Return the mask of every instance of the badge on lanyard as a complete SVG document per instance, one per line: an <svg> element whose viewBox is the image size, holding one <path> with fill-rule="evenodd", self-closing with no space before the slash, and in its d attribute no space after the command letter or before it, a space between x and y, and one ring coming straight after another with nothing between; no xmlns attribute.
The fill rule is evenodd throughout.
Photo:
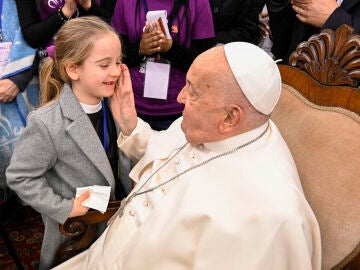
<svg viewBox="0 0 360 270"><path fill-rule="evenodd" d="M168 91L170 72L170 65L168 61L160 60L155 61L149 58L146 64L145 80L144 87L144 92L143 96L147 98L151 98L160 99L166 100L168 95Z"/></svg>
<svg viewBox="0 0 360 270"><path fill-rule="evenodd" d="M2 75L4 70L8 63L9 58L12 45L12 42L0 42L0 78Z"/></svg>

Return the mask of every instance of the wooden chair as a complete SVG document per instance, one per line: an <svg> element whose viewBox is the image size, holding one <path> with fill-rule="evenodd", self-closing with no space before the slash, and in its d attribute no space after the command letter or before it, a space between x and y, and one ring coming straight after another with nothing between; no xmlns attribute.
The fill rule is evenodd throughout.
<svg viewBox="0 0 360 270"><path fill-rule="evenodd" d="M309 41L299 45L295 53L290 58L291 66L278 65L283 79L283 90L278 104L271 118L276 123L289 146L297 165L305 194L317 217L321 229L323 254L323 269L344 269L351 270L360 269L360 124L360 90L354 87L360 77L360 37L353 34L353 30L346 26L342 26L335 32L327 30L318 35L311 37ZM91 236L95 236L93 224L106 220L115 212L121 202L111 202L105 215L90 210L86 216L69 219L65 224L60 226L61 232L65 235L73 236L78 241L72 241L58 254L62 260L69 258L64 251L72 255L85 248L92 242Z"/></svg>
<svg viewBox="0 0 360 270"><path fill-rule="evenodd" d="M319 222L322 240L322 269L354 269L360 270L360 134L360 89L355 87L360 76L360 36L354 34L350 27L343 25L335 31L325 30L318 35L313 36L306 42L301 43L290 57L290 66L279 65L283 83L283 90L279 101L271 117L278 127L289 147L297 165L304 192Z"/></svg>

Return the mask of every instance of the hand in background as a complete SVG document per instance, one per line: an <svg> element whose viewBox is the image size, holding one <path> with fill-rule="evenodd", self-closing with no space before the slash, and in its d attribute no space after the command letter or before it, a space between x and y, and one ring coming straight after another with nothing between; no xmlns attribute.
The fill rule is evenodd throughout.
<svg viewBox="0 0 360 270"><path fill-rule="evenodd" d="M296 13L296 17L302 22L316 27L321 28L329 17L334 11L339 6L335 0L291 0L292 7Z"/></svg>
<svg viewBox="0 0 360 270"><path fill-rule="evenodd" d="M160 37L160 52L167 52L171 48L173 40L171 39L166 39L165 33L162 30L158 21L156 21L152 23L154 31L156 31L158 34L160 31L159 39ZM167 27L166 25L163 27Z"/></svg>
<svg viewBox="0 0 360 270"><path fill-rule="evenodd" d="M65 0L64 6L61 9L62 13L68 18L70 18L77 10L77 0Z"/></svg>
<svg viewBox="0 0 360 270"><path fill-rule="evenodd" d="M10 79L2 79L4 80L0 80L0 102L10 102L16 97L20 90L19 89Z"/></svg>
<svg viewBox="0 0 360 270"><path fill-rule="evenodd" d="M68 218L79 216L83 216L84 215L88 212L89 208L81 205L83 202L84 201L89 198L90 194L90 192L88 191L76 198L74 198L74 202L73 207L70 213Z"/></svg>
<svg viewBox="0 0 360 270"><path fill-rule="evenodd" d="M131 80L130 75L128 68L124 63L120 65L121 70L121 74L116 87L113 94L110 99L111 110L114 118L120 127L122 133L126 136L130 135L135 128L137 124L137 116Z"/></svg>
<svg viewBox="0 0 360 270"><path fill-rule="evenodd" d="M171 47L172 43L172 39L168 41L165 37L165 36L160 27L159 23L156 21L151 24L148 22L146 22L143 35L139 46L139 53L142 55L150 55L159 52L164 52L168 51Z"/></svg>
<svg viewBox="0 0 360 270"><path fill-rule="evenodd" d="M259 27L261 36L264 38L268 35L271 35L271 30L269 24L269 17L268 13L259 13Z"/></svg>
<svg viewBox="0 0 360 270"><path fill-rule="evenodd" d="M77 4L83 7L85 10L89 10L91 7L91 0L76 0Z"/></svg>

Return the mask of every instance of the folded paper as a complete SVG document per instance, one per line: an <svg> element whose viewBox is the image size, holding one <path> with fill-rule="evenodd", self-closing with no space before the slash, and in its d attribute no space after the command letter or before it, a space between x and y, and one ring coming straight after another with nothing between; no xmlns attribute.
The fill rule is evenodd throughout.
<svg viewBox="0 0 360 270"><path fill-rule="evenodd" d="M85 193L85 192L90 191L90 197L83 202L82 205L83 206L98 210L103 213L106 211L109 202L111 187L109 186L104 186L92 185L94 186L89 186L77 188L76 191L76 197L78 197Z"/></svg>

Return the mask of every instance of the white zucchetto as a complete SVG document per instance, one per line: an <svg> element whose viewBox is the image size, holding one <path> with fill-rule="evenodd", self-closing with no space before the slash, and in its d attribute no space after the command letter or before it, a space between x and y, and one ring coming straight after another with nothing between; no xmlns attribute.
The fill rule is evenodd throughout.
<svg viewBox="0 0 360 270"><path fill-rule="evenodd" d="M257 46L250 43L242 42L234 42L223 45L227 61L238 84L246 97L256 110L268 116L273 110L280 96L282 86L280 73L276 63L266 52Z"/></svg>

